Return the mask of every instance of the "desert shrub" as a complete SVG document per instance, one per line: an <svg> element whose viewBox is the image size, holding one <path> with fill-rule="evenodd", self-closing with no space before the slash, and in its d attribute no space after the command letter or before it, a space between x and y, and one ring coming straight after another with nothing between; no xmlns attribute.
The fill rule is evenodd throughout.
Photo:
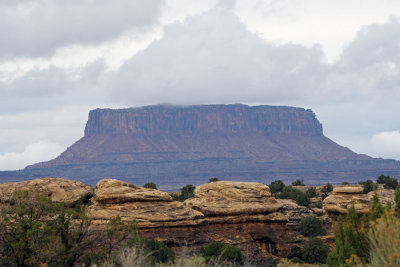
<svg viewBox="0 0 400 267"><path fill-rule="evenodd" d="M232 245L228 244L224 244L220 242L213 242L209 244L200 248L199 255L205 258L207 262L208 262L214 258L220 261L234 262L235 263L242 264L243 262L243 257L241 252L240 249Z"/></svg>
<svg viewBox="0 0 400 267"><path fill-rule="evenodd" d="M322 201L317 201L319 202L315 202L310 204L310 208L322 208L323 206Z"/></svg>
<svg viewBox="0 0 400 267"><path fill-rule="evenodd" d="M346 181L342 182L342 185L349 185L350 183Z"/></svg>
<svg viewBox="0 0 400 267"><path fill-rule="evenodd" d="M398 180L395 178L389 177L391 176L380 175L377 179L377 184L383 184L385 189L396 189L398 185Z"/></svg>
<svg viewBox="0 0 400 267"><path fill-rule="evenodd" d="M307 217L302 219L300 223L297 228L298 231L304 236L308 237L312 237L326 235L326 231L323 226L323 222L315 216L309 216Z"/></svg>
<svg viewBox="0 0 400 267"><path fill-rule="evenodd" d="M305 180L298 179L292 182L293 187L294 186L305 186L304 181Z"/></svg>
<svg viewBox="0 0 400 267"><path fill-rule="evenodd" d="M353 205L347 210L346 221L344 224L341 216L338 217L337 224L335 228L335 248L332 252L328 254L327 261L327 266L340 266L345 264L348 259L353 255L356 255L363 263L367 262L369 254L369 244L367 235L368 231L368 223L364 221L364 222L359 218L355 210L354 205Z"/></svg>
<svg viewBox="0 0 400 267"><path fill-rule="evenodd" d="M396 209L399 216L400 214L400 187L398 187L395 192L395 197Z"/></svg>
<svg viewBox="0 0 400 267"><path fill-rule="evenodd" d="M66 206L62 203L54 203L50 199L43 197L32 197L25 191L21 191L14 194L11 205L1 210L0 225L0 266L36 266L45 264L49 266L71 266L83 255L83 248L91 247L91 243L86 240L88 233L88 228L91 222L86 216L82 205L78 210L77 206L73 209Z"/></svg>
<svg viewBox="0 0 400 267"><path fill-rule="evenodd" d="M332 184L328 183L320 190L324 193L332 192L333 191L333 187Z"/></svg>
<svg viewBox="0 0 400 267"><path fill-rule="evenodd" d="M363 185L363 193L366 194L374 190L374 184L372 180L368 180L360 183Z"/></svg>
<svg viewBox="0 0 400 267"><path fill-rule="evenodd" d="M305 262L303 260L298 257L295 257L289 260L293 263L297 263L302 264Z"/></svg>
<svg viewBox="0 0 400 267"><path fill-rule="evenodd" d="M220 181L219 178L215 177L211 178L210 178L208 182L208 183Z"/></svg>
<svg viewBox="0 0 400 267"><path fill-rule="evenodd" d="M315 187L311 187L309 188L308 188L306 192L306 196L309 198L312 198L317 196L317 192Z"/></svg>
<svg viewBox="0 0 400 267"><path fill-rule="evenodd" d="M384 208L382 204L380 203L378 195L375 193L373 198L372 205L371 214L370 219L373 221L381 217L384 212Z"/></svg>
<svg viewBox="0 0 400 267"><path fill-rule="evenodd" d="M328 246L324 244L320 238L315 237L311 237L304 242L302 251L301 255L303 260L308 263L325 263L326 261L327 256L328 252Z"/></svg>
<svg viewBox="0 0 400 267"><path fill-rule="evenodd" d="M398 182L396 178L389 178L385 181L384 188L387 189L396 189L398 186Z"/></svg>
<svg viewBox="0 0 400 267"><path fill-rule="evenodd" d="M295 201L298 204L302 206L309 206L309 200L305 193L304 193L299 190L295 189L291 186L285 186L281 193L280 192L277 196L276 194L276 198L285 199L291 199Z"/></svg>
<svg viewBox="0 0 400 267"><path fill-rule="evenodd" d="M174 253L173 253L172 249L167 246L162 242L158 241L154 239L146 239L142 237L134 237L128 241L128 246L131 247L138 247L143 249L143 252L150 262L154 264L157 263L161 263L159 262L165 263L174 261L175 257Z"/></svg>
<svg viewBox="0 0 400 267"><path fill-rule="evenodd" d="M144 188L157 189L157 188L156 184L152 182L149 182L143 185Z"/></svg>
<svg viewBox="0 0 400 267"><path fill-rule="evenodd" d="M377 182L379 184L385 184L386 181L391 178L390 176L380 175L379 177L378 175Z"/></svg>
<svg viewBox="0 0 400 267"><path fill-rule="evenodd" d="M282 192L282 191L285 186L285 184L280 180L276 180L272 182L269 185L270 191L271 193L275 193Z"/></svg>
<svg viewBox="0 0 400 267"><path fill-rule="evenodd" d="M180 194L172 194L173 199L177 201L185 201L185 200L194 196L194 192L195 188L192 184L189 184L182 188Z"/></svg>
<svg viewBox="0 0 400 267"><path fill-rule="evenodd" d="M376 220L372 225L368 235L371 246L371 250L370 253L371 257L370 262L370 266L374 267L385 266L400 266L400 219L394 215L394 213L388 210L382 217Z"/></svg>

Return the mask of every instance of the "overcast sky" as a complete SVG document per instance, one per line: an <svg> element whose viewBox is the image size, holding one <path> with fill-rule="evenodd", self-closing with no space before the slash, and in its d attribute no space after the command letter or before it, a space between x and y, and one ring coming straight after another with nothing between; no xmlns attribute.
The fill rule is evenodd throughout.
<svg viewBox="0 0 400 267"><path fill-rule="evenodd" d="M364 153L376 157L400 159L400 34L400 1L396 0L179 0L4 0L0 5L0 170L19 169L36 162L52 159L82 137L89 110L100 107L120 108L162 103L181 104L202 104L233 103L283 105L311 108L323 125L326 136L358 153Z"/></svg>

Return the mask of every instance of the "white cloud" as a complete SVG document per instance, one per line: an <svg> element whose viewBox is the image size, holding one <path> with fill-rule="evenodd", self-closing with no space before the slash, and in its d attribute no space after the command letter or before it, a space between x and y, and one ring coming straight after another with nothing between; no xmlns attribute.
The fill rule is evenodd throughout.
<svg viewBox="0 0 400 267"><path fill-rule="evenodd" d="M235 12L246 24L249 30L258 34L265 40L279 44L291 42L300 43L304 45L311 46L317 43L322 45L324 51L329 62L332 62L340 57L341 50L346 44L351 42L355 37L360 28L364 25L375 23L384 23L390 15L400 15L400 2L395 0L365 0L361 2L356 0L338 0L334 1L328 0L237 0Z"/></svg>
<svg viewBox="0 0 400 267"><path fill-rule="evenodd" d="M376 154L381 155L381 157L393 158L398 159L400 160L400 132L398 131L389 131L387 132L383 132L373 135L371 139L372 148L373 148Z"/></svg>
<svg viewBox="0 0 400 267"><path fill-rule="evenodd" d="M55 143L50 142L46 141L38 141L40 142L33 143L25 147L24 151L19 153L13 152L7 152L0 155L0 170L12 170L24 168L28 165L33 163L52 159L60 154L65 148Z"/></svg>

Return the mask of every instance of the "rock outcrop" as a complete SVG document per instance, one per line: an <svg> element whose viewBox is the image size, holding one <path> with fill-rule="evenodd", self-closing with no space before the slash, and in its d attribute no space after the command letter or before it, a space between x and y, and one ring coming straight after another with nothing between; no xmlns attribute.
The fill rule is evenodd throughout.
<svg viewBox="0 0 400 267"><path fill-rule="evenodd" d="M130 202L147 201L172 201L171 197L168 193L157 190L146 188L140 187L133 184L128 183L114 179L103 179L96 185L95 192L95 200L103 204L116 204Z"/></svg>
<svg viewBox="0 0 400 267"><path fill-rule="evenodd" d="M208 224L206 228L206 232L210 241L217 241L234 244L246 250L253 255L262 254L272 254L286 257L296 255L300 252L302 238L296 230L296 227L302 218L313 215L312 211L305 207L301 207L291 200L282 200L272 197L268 186L258 183L240 182L220 181L201 185L195 189L193 198L186 200L185 204L190 207L203 213Z"/></svg>
<svg viewBox="0 0 400 267"><path fill-rule="evenodd" d="M375 193L374 191L370 192L367 194L363 194L363 187L359 186L348 186L344 187L335 187L332 194L325 198L323 202L323 206L326 212L327 212L333 216L340 214L346 214L348 209L353 205L355 209L358 214L367 214L371 212L372 204L373 197ZM381 203L385 206L389 201L393 207L395 205L394 198L394 190L390 190L382 188L377 189L377 194Z"/></svg>
<svg viewBox="0 0 400 267"><path fill-rule="evenodd" d="M194 192L194 197L185 201L185 204L196 210L200 211L207 216L217 216L240 215L266 214L278 211L284 205L272 197L268 186L259 183L219 181L198 186Z"/></svg>
<svg viewBox="0 0 400 267"><path fill-rule="evenodd" d="M111 217L120 216L122 220L136 220L139 229L146 228L192 226L204 223L204 215L197 211L186 207L183 203L174 201L168 193L153 189L144 188L118 180L110 179L103 179L96 186L94 197L91 201L91 205L87 209L89 217L93 219L93 226L98 227L104 226Z"/></svg>
<svg viewBox="0 0 400 267"><path fill-rule="evenodd" d="M50 198L53 202L63 202L68 205L72 205L80 201L84 202L93 195L93 190L91 187L80 182L59 178L42 178L40 179L36 179L29 181L10 183L4 183L0 184L0 203L9 203L11 202L15 192L20 191L27 191L30 197L40 196L38 195Z"/></svg>
<svg viewBox="0 0 400 267"><path fill-rule="evenodd" d="M139 234L145 237L158 239L173 247L189 246L191 250L196 250L201 246L214 241L218 241L236 245L251 257L264 257L268 255L283 257L297 256L300 252L303 238L295 228L302 218L313 215L319 215L315 211L298 205L291 200L275 199L271 194L267 185L257 183L220 181L201 185L194 191L194 197L183 202L173 201L169 194L158 190L145 188L114 179L104 179L97 184L94 193L90 187L78 182L58 178L35 179L29 182L0 184L0 202L9 203L14 192L18 190L27 190L33 195L42 195L48 197L57 202L65 202L71 205L79 201L91 197L86 203L86 212L92 223L90 229L94 235L98 231L102 231L111 218L119 215L123 221L136 221Z"/></svg>
<svg viewBox="0 0 400 267"><path fill-rule="evenodd" d="M303 237L296 231L296 227L301 219L314 214L312 210L299 206L291 200L278 200L271 196L268 186L257 183L220 181L206 184L197 187L194 193L194 197L182 202L172 201L168 194L157 190L144 188L113 179L104 179L97 184L94 195L87 209L89 217L93 219L93 229L101 229L111 217L119 215L123 220L137 220L139 233L144 236L159 239L173 246L190 245L192 249L213 241L218 241L236 245L251 255L257 256L274 255L287 257L297 255L300 251Z"/></svg>
<svg viewBox="0 0 400 267"><path fill-rule="evenodd" d="M389 175L400 175L400 162L391 160L373 159L365 155L357 154L348 149L337 144L323 135L322 125L311 110L301 108L278 106L251 106L236 104L230 105L171 106L160 105L126 109L98 109L90 111L84 137L71 146L59 156L53 160L32 165L23 170L12 172L0 172L0 179L21 179L25 177L60 176L79 180L94 185L102 178L111 177L141 185L150 181L155 182L161 189L177 189L187 184L203 184L211 177L218 177L224 180L234 180L264 182L272 177L287 181L306 176L308 183L326 183L323 181L359 180L385 173Z"/></svg>

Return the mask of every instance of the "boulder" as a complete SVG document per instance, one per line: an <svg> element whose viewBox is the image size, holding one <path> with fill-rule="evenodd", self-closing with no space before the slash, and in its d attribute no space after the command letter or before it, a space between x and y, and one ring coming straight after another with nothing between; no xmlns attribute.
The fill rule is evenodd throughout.
<svg viewBox="0 0 400 267"><path fill-rule="evenodd" d="M30 196L42 196L50 198L53 202L63 202L68 205L72 205L80 201L85 201L93 195L93 189L88 185L79 182L61 178L40 178L29 181L5 183L0 184L0 203L10 203L15 192L18 191L27 191Z"/></svg>
<svg viewBox="0 0 400 267"><path fill-rule="evenodd" d="M88 216L93 219L93 225L95 226L105 225L109 219L116 216L120 216L122 220L127 221L135 220L138 224L138 228L170 227L185 226L192 226L202 224L204 221L204 215L200 212L191 209L185 206L183 203L175 201L137 201L135 202L128 202L117 204L107 204L97 203L88 207L87 212Z"/></svg>
<svg viewBox="0 0 400 267"><path fill-rule="evenodd" d="M88 216L93 219L93 227L100 227L105 225L112 217L119 216L126 221L135 220L138 224L138 228L170 227L198 225L204 223L204 215L200 212L189 208L181 202L173 201L171 197L168 193L153 189L145 188L114 179L102 179L96 186L94 197L87 209Z"/></svg>
<svg viewBox="0 0 400 267"><path fill-rule="evenodd" d="M363 192L363 187L361 186L338 186L340 187L335 187L333 190L333 194L362 194Z"/></svg>
<svg viewBox="0 0 400 267"><path fill-rule="evenodd" d="M394 200L395 196L394 190L388 189L384 189L383 187L379 187L377 191L372 191L367 194L362 194L363 188L359 186L348 186L344 187L338 187L334 188L333 193L324 199L323 203L323 207L325 211L331 214L346 214L349 207L353 204L357 213L362 214L367 214L371 212L373 198L376 192L379 198L379 201L384 205L390 203L394 208L395 202Z"/></svg>
<svg viewBox="0 0 400 267"><path fill-rule="evenodd" d="M128 183L119 180L113 179L103 179L96 184L95 193L95 201L105 204L115 204L128 202L143 201L172 201L171 197L168 193L164 192L154 189L149 188L145 188Z"/></svg>
<svg viewBox="0 0 400 267"><path fill-rule="evenodd" d="M342 214L346 214L348 207L349 209L353 203L355 208L357 213L362 214L366 214L370 212L372 200L373 195L367 194L361 194L357 193L353 194L347 193L333 193L324 199L323 203L323 207L327 213Z"/></svg>
<svg viewBox="0 0 400 267"><path fill-rule="evenodd" d="M279 210L283 205L281 202L272 197L268 186L259 183L243 182L219 181L198 186L194 192L194 197L186 200L185 204L189 207L202 212L206 216L217 216L240 215L265 214L274 212Z"/></svg>

